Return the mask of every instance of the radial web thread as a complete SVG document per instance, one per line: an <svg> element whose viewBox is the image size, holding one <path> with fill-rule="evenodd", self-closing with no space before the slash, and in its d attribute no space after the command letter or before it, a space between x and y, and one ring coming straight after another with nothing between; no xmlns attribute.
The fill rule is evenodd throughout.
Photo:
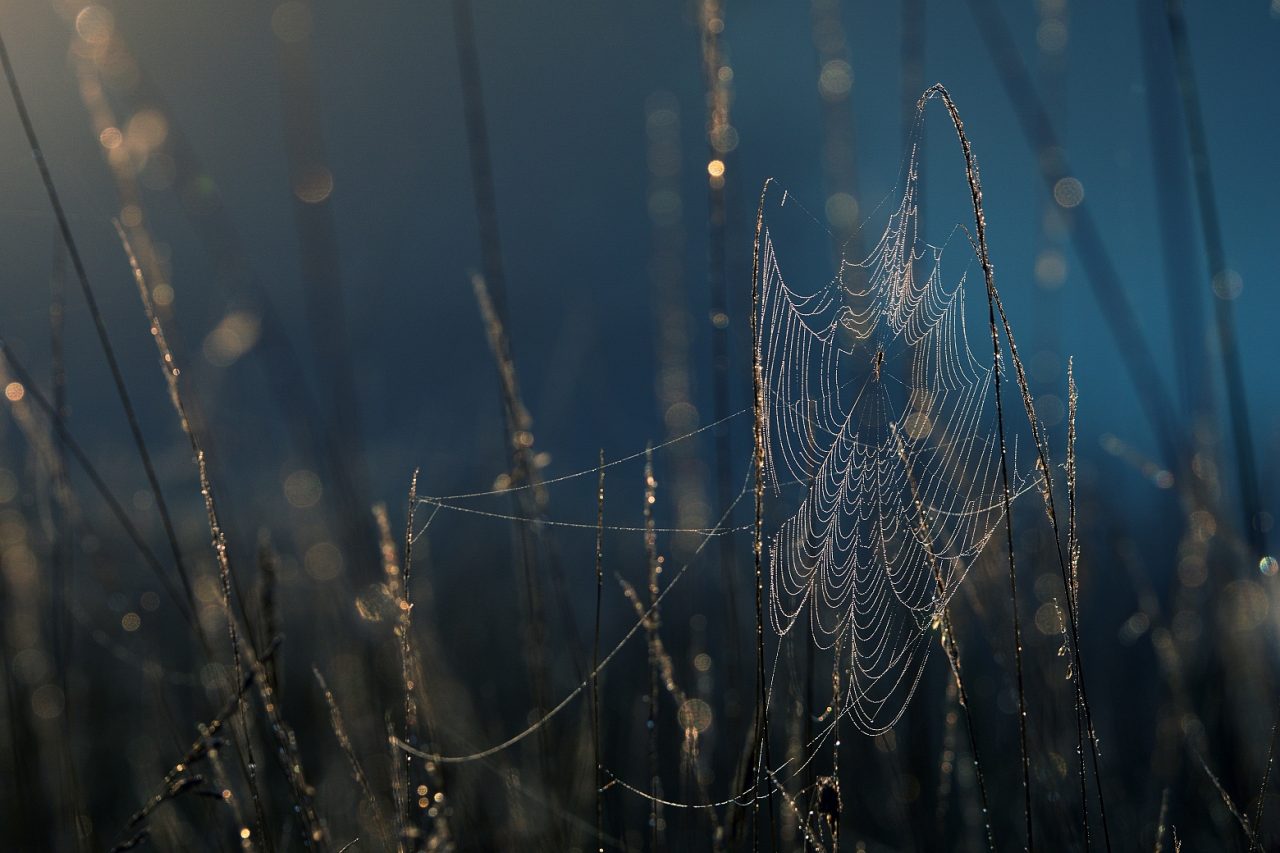
<svg viewBox="0 0 1280 853"><path fill-rule="evenodd" d="M1003 518L1000 450L993 397L996 372L969 349L965 317L966 272L948 280L942 268L943 247L922 242L917 195L919 183L914 150L885 230L865 259L841 258L834 276L816 288L789 282L776 249L774 221L808 214L775 183L765 188L761 214L756 355L763 375L765 475L776 495L798 487L804 495L795 511L776 531L768 543L769 608L772 625L781 638L806 629L818 648L833 651L840 693L832 701L862 732L881 733L897 722L914 691L943 610ZM1015 449L1012 465L1014 495L1035 487L1039 477L1019 475Z"/></svg>

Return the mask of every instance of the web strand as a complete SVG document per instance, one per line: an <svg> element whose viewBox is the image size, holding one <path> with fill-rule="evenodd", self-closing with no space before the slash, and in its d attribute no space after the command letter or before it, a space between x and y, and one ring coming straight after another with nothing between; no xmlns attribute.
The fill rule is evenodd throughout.
<svg viewBox="0 0 1280 853"><path fill-rule="evenodd" d="M1005 517L1000 445L992 400L999 373L971 352L965 320L966 275L944 270L943 249L922 240L917 197L917 149L911 149L903 184L882 234L864 259L843 257L829 281L803 284L803 260L796 259L796 277L784 273L786 241L774 224L804 211L782 189L765 187L758 244L757 357L765 398L762 428L766 477L775 494L784 493L787 481L805 484L798 508L776 531L769 542L769 607L772 626L780 637L805 629L818 649L847 648L848 701L843 711L866 734L883 733L899 719L916 688L929 645L926 639L973 563ZM1038 478L1013 471L1013 495L1035 488Z"/></svg>

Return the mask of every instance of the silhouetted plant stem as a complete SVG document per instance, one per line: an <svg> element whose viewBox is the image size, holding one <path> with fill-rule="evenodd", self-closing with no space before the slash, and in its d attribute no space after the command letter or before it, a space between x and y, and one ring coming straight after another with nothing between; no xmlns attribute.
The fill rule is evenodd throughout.
<svg viewBox="0 0 1280 853"><path fill-rule="evenodd" d="M357 782L373 817L380 839L385 847L390 848L390 837L380 802L373 791L370 781L355 753L342 713L332 692L318 667L313 664L312 670L329 709L331 725L340 747L351 769L353 777Z"/></svg>
<svg viewBox="0 0 1280 853"><path fill-rule="evenodd" d="M288 39L276 38L280 73L282 132L291 180L290 194L299 249L298 253L303 297L314 362L319 369L329 410L328 430L335 438L334 452L341 457L340 467L347 473L345 505L353 509L367 507L367 487L362 448L359 390L347 327L341 257L332 201L333 179L327 162L324 129L312 63L311 27L305 27ZM351 546L366 554L375 546L364 511L346 519ZM318 3L305 2L307 14L315 15Z"/></svg>
<svg viewBox="0 0 1280 853"><path fill-rule="evenodd" d="M453 0L452 9L468 146L468 152L485 279L491 289L497 313L505 322L507 315L507 294L491 158L474 23L470 0Z"/></svg>
<svg viewBox="0 0 1280 853"><path fill-rule="evenodd" d="M765 676L764 624L763 539L766 449L765 444L765 421L766 415L760 322L760 248L763 231L764 204L768 186L767 181L761 194L757 215L753 259L751 314L753 413L754 522L753 527L753 559L755 576L756 658L758 689L757 727L765 767L772 768L769 751L768 698ZM776 827L773 811L773 800L770 796L770 820L775 838L773 849L777 850ZM760 774L757 769L755 808L758 812Z"/></svg>
<svg viewBox="0 0 1280 853"><path fill-rule="evenodd" d="M601 447L599 458L599 472L597 496L597 522L595 558L596 590L594 632L591 678L591 711L593 731L594 775L595 780L596 830L597 853L604 853L603 781L601 751L601 735L599 705L599 662L603 584L604 488L604 452Z"/></svg>
<svg viewBox="0 0 1280 853"><path fill-rule="evenodd" d="M1080 618L1079 586L1079 567L1080 545L1077 512L1077 462L1076 453L1078 394L1074 376L1073 359L1069 358L1067 366L1068 404L1066 473L1068 505L1067 548L1069 582L1065 591L1075 619ZM1083 676L1075 672L1074 687L1077 733L1077 755L1086 850L1090 848L1091 836L1088 801L1086 760L1084 750L1085 730L1083 685Z"/></svg>
<svg viewBox="0 0 1280 853"><path fill-rule="evenodd" d="M1174 428L1177 421L1158 370L1157 363L1142 334L1131 305L1124 296L1122 284L1087 202L1071 209L1072 238L1090 284L1121 355L1149 425L1171 467L1176 471L1175 484L1195 506L1212 502L1210 493L1192 469L1189 453ZM968 0L970 8L1030 147L1037 151L1049 145L1061 150L1049 115L1034 86L999 6L991 0ZM1041 174L1049 188L1070 173L1064 157L1055 158L1052 163L1042 163ZM1082 686L1087 721L1094 738L1087 700L1087 688ZM1105 808L1099 795L1104 832L1106 828ZM1019 365L1016 349L1012 349L1015 365ZM1097 767L1096 742L1092 744Z"/></svg>
<svg viewBox="0 0 1280 853"><path fill-rule="evenodd" d="M417 505L417 483L419 472L416 468L411 477L406 506L406 524L403 557L403 574L396 571L394 550L391 544L385 511L376 519L383 553L383 567L387 586L392 592L397 608L397 632L403 705L403 735L405 742L416 746L418 737L418 714L414 694L415 687L411 643L412 603L409 582L413 554L414 518ZM413 814L413 781L416 775L411 756L405 755L405 789L403 793L403 811L398 821L402 828L414 825ZM400 845L410 840L402 831Z"/></svg>
<svg viewBox="0 0 1280 853"><path fill-rule="evenodd" d="M708 207L708 284L710 293L713 416L717 424L714 435L717 506L723 508L733 500L734 485L732 470L732 432L728 418L730 410L731 345L728 306L728 250L726 185L730 171L727 156L731 148L726 142L733 131L729 117L731 95L730 78L723 75L721 70L727 68L720 41L724 26L724 6L722 0L699 0L698 15L704 91L706 98L706 142ZM722 579L725 586L727 607L735 628L738 606L735 579L737 564L734 537L720 537L717 544ZM734 642L730 659L730 689L736 696L741 686L738 682L738 648Z"/></svg>
<svg viewBox="0 0 1280 853"><path fill-rule="evenodd" d="M835 259L838 265L843 255L864 258L857 169L856 130L852 91L860 82L853 73L852 55L842 17L842 4L836 0L811 0L809 5L813 44L818 62L817 88L820 98L821 157L827 226L831 231ZM861 281L864 271L856 266L844 269L844 273ZM913 100L922 86L912 94ZM907 14L904 9L904 27Z"/></svg>
<svg viewBox="0 0 1280 853"><path fill-rule="evenodd" d="M58 416L52 423L57 464L54 479L53 523L54 527L53 552L53 589L59 598L52 611L52 619L55 655L63 682L63 690L67 692L65 681L69 664L70 627L67 621L66 603L70 596L70 574L73 551L69 514L70 486L67 476L68 463L65 438L66 402L65 339L65 313L66 301L65 262L66 254L59 235L55 235L53 268L50 280L50 329L51 391L54 409Z"/></svg>
<svg viewBox="0 0 1280 853"><path fill-rule="evenodd" d="M1119 351L1144 414L1166 458L1181 471L1184 452L1173 428L1176 421L1156 360L1148 344L1087 202L1071 210L1071 237L1086 273L1086 279L1102 310L1101 314ZM1048 113L1023 62L1001 11L993 0L968 0L984 44L990 53L1028 144L1033 152L1049 148L1062 149ZM1050 190L1060 179L1071 175L1064 156L1041 164L1041 176Z"/></svg>
<svg viewBox="0 0 1280 853"><path fill-rule="evenodd" d="M242 680L244 665L236 614L233 610L233 573L226 540L217 509L205 451L187 416L179 385L180 370L169 346L141 268L123 227L116 221L115 228L128 259L155 345L159 354L169 396L195 459L221 588L221 600L237 684ZM239 753L257 816L256 836L271 850L271 838L267 834L261 795L256 778L257 768L244 703L241 698ZM254 663L262 677L258 679L259 692L270 689L260 665ZM275 706L264 697L263 703L269 714L273 713ZM243 597L238 596L243 614ZM309 827L305 835L312 835Z"/></svg>
<svg viewBox="0 0 1280 853"><path fill-rule="evenodd" d="M1188 738L1186 742L1188 748L1197 760L1202 770L1219 796L1224 806L1240 828L1246 840L1252 841L1254 834L1248 819L1239 809L1219 778L1208 765L1203 756L1196 747L1192 739Z"/></svg>
<svg viewBox="0 0 1280 853"><path fill-rule="evenodd" d="M952 671L957 692L958 702L964 711L967 737L979 793L988 849L994 853L996 849L991 821L989 801L985 778L982 769L972 710L963 680L959 646L949 612L944 612L941 628L941 642L950 667Z"/></svg>
<svg viewBox="0 0 1280 853"><path fill-rule="evenodd" d="M901 103L902 137L904 148L909 150L916 123L916 112L915 107L919 93L926 87L925 72L927 9L927 0L905 0L901 4L901 48L900 52L901 78L900 98Z"/></svg>
<svg viewBox="0 0 1280 853"><path fill-rule="evenodd" d="M533 442L530 417L522 402L503 317L483 275L473 274L471 280L484 323L488 342L499 371L499 389L505 417L505 432L510 450L513 482L530 488L512 492L515 507L524 518L535 518L541 514L541 491L531 453ZM537 569L537 534L524 522L516 522L514 533L519 546L522 582L524 586L528 642L526 650L535 714L542 717L548 703L549 678L546 653L546 629L542 601L542 590ZM538 761L544 780L551 782L553 756L546 728L539 730Z"/></svg>
<svg viewBox="0 0 1280 853"><path fill-rule="evenodd" d="M1023 403L1036 446L1038 462L1044 481L1042 495L1053 533L1067 606L1073 660L1081 703L1090 743L1104 842L1110 851L1110 837L1100 765L1100 751L1089 702L1080 646L1079 623L1076 603L1078 599L1078 584L1075 564L1069 567L1062 550L1062 538L1053 495L1053 483L1047 447L1035 410L1027 381L1025 368L1018 353L1010 324L1004 310L998 291L992 288L992 297L1007 341Z"/></svg>
<svg viewBox="0 0 1280 853"><path fill-rule="evenodd" d="M1213 417L1213 397L1208 375L1210 366L1207 332L1197 261L1193 203L1190 198L1189 157L1182 124L1176 88L1168 85L1173 61L1162 0L1141 0L1136 6L1139 34L1141 39L1147 125L1157 219L1160 229L1164 279L1168 304L1172 351L1183 409L1192 428L1191 441L1196 442L1195 427L1209 424Z"/></svg>
<svg viewBox="0 0 1280 853"><path fill-rule="evenodd" d="M1273 725L1266 758L1263 777L1257 799L1258 800L1252 823L1252 831L1250 839L1249 853L1261 848L1262 822L1265 811L1265 800L1273 765L1277 742L1277 737L1280 732L1280 718Z"/></svg>
<svg viewBox="0 0 1280 853"><path fill-rule="evenodd" d="M1166 787L1162 793L1159 813L1157 823L1156 836L1154 844L1154 853L1163 853L1164 841L1168 808L1168 799L1169 791Z"/></svg>
<svg viewBox="0 0 1280 853"><path fill-rule="evenodd" d="M1001 459L1002 502L1005 521L1014 640L1015 665L1018 702L1020 753L1023 781L1026 842L1028 851L1035 850L1031 808L1031 795L1025 689L1023 671L1022 650L1012 516L1012 498L1008 468L1008 458L1002 400L1002 362L996 317L994 273L987 248L981 189L976 164L958 112L946 89L940 84L934 84L921 98L921 108L927 99L936 94L942 99L950 115L962 147L973 207L978 254L986 285L990 332L993 350L993 368L996 411Z"/></svg>
<svg viewBox="0 0 1280 853"><path fill-rule="evenodd" d="M649 817L651 850L661 850L663 837L659 799L662 795L658 751L659 648L658 633L661 617L658 605L660 564L657 549L655 525L653 513L656 499L656 482L653 469L652 449L650 445L645 452L643 517L645 531L644 540L649 598L648 611L644 609L636 596L635 604L645 622L648 652L649 686L647 710L647 732L648 742L650 813Z"/></svg>
<svg viewBox="0 0 1280 853"><path fill-rule="evenodd" d="M222 708L209 722L198 724L199 735L183 756L165 775L160 792L152 798L137 812L132 815L126 826L126 832L134 833L125 840L113 847L112 851L132 849L145 835L146 829L145 822L158 806L204 781L199 775L189 775L193 764L208 757L210 749L215 748L218 735L222 728L241 706L244 694L253 683L254 675L250 673L243 676ZM275 640L263 653L259 660L264 661L271 659L279 649L279 641Z"/></svg>
<svg viewBox="0 0 1280 853"><path fill-rule="evenodd" d="M163 88L155 83L142 59L130 51L119 26L111 34L111 55L136 70L137 79L129 100L135 109L159 112L165 119L167 134L162 152L170 155L175 172L172 186L181 200L196 192L201 199L198 207L182 203L182 208L208 256L213 281L225 290L232 305L260 320L260 336L247 356L267 384L294 448L315 464L333 500L324 502L333 529L341 531L352 553L367 553L374 545L363 515L368 505L358 497L357 476L347 467L347 450L328 426L311 388L300 355L290 342L285 320L246 259L239 233L208 167L187 135L176 111L169 108ZM95 136L102 128L121 124L108 107L102 90L111 77L95 63L73 51L80 60L80 91L88 110L95 118ZM121 207L141 203L137 175L131 167L118 168L107 158L115 173ZM140 263L149 277L158 271L146 227L130 227L131 241L139 245ZM201 422L196 400L188 400L188 414L199 431ZM163 321L168 313L164 306L156 306ZM112 89L113 97L126 94Z"/></svg>
<svg viewBox="0 0 1280 853"><path fill-rule="evenodd" d="M33 377L4 338L0 335L0 353L29 396L45 414L56 428L62 428L62 437L67 449L82 469L144 561L153 572L178 611L188 623L197 638L201 637L201 630L186 599L173 584L168 572L148 544L87 454L66 428L55 407L36 385Z"/></svg>
<svg viewBox="0 0 1280 853"><path fill-rule="evenodd" d="M39 173L62 239L93 322L99 343L108 366L151 491L166 535L190 611L196 613L194 593L169 510L165 500L113 347L65 212L25 103L4 39L0 35L0 59L28 145Z"/></svg>
<svg viewBox="0 0 1280 853"><path fill-rule="evenodd" d="M1252 547L1254 560L1267 554L1267 540L1260 519L1260 502L1246 391L1232 308L1228 266L1213 182L1206 131L1196 86L1187 29L1181 0L1166 0L1166 11L1190 149L1192 169L1199 207L1199 218L1212 287L1215 325L1225 382L1235 453L1241 508L1244 514L1243 534Z"/></svg>
<svg viewBox="0 0 1280 853"><path fill-rule="evenodd" d="M66 302L66 253L59 233L53 234L53 267L50 278L49 322L50 326L51 385L54 408L60 416L52 422L53 444L50 475L52 498L50 502L52 575L49 600L53 653L60 686L67 701L62 717L63 735L59 745L66 800L62 822L79 850L84 850L90 842L79 815L88 813L83 800L79 773L75 754L75 724L70 683L74 638L69 617L75 555L75 530L76 512L69 475L69 461L65 442L66 398L65 337Z"/></svg>
<svg viewBox="0 0 1280 853"><path fill-rule="evenodd" d="M1075 569L1069 567L1062 550L1062 538L1054 502L1051 469L1044 437L1036 414L1023 363L998 291L994 285L994 270L990 263L985 234L985 219L982 206L982 194L977 166L959 114L945 87L937 83L922 96L921 105L934 94L940 95L946 105L964 153L975 218L978 248L986 279L992 335L996 337L995 318L997 314L1007 342L1017 383L1036 447L1039 471L1044 483L1042 493L1048 518L1051 524L1067 603L1074 665L1091 748L1104 841L1110 851L1110 836L1102 784L1098 743L1088 698L1080 644L1073 578ZM1000 385L996 381L997 410L1001 410ZM999 348L996 340L996 378L999 379ZM998 414L1002 434L1003 418Z"/></svg>
<svg viewBox="0 0 1280 853"><path fill-rule="evenodd" d="M470 0L454 0L452 10L473 192L484 275L471 277L484 317L491 347L500 372L500 395L505 416L506 438L512 457L513 479L535 485L537 472L532 460L531 419L521 400L516 381L508 328L507 288L493 172L473 15ZM528 610L529 657L535 713L541 717L547 707L549 691L545 646L546 632L536 550L542 535L521 524L515 532L519 544ZM526 517L540 514L542 498L539 488L515 493L517 507ZM555 763L545 729L539 732L541 772L550 790Z"/></svg>
<svg viewBox="0 0 1280 853"><path fill-rule="evenodd" d="M944 602L939 610L935 612L936 626L941 630L940 641L952 671L958 700L964 711L970 747L983 815L983 821L989 848L994 853L995 848L986 787L981 767L972 715L962 675L959 647L950 615L950 602L945 578L936 555L926 549L928 560L937 590L937 600ZM903 466L919 526L918 537L921 542L932 541L933 537L928 528L925 501L911 465L908 451L900 433L895 431L898 454Z"/></svg>

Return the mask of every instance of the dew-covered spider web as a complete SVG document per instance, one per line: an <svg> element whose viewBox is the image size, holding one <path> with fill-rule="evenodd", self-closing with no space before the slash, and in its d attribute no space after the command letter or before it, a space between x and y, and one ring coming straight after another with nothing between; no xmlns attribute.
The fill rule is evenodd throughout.
<svg viewBox="0 0 1280 853"><path fill-rule="evenodd" d="M816 223L786 191L771 183L763 193L758 251L757 349L764 411L762 425L766 480L778 496L797 494L800 503L767 541L769 611L773 628L784 639L806 631L812 643L833 653L836 667L833 706L865 733L882 733L900 717L914 691L945 607L1005 516L1001 450L994 396L996 377L980 269L975 300L983 310L966 320L966 286L977 259L966 230L955 226L941 245L925 242L919 213L916 156L913 150L899 193L890 201L886 227L864 257L842 256L829 278L813 271L813 249L788 255L790 236ZM1034 486L1037 477L1020 474L1014 440L1009 443L1010 488L1014 496Z"/></svg>
<svg viewBox="0 0 1280 853"><path fill-rule="evenodd" d="M791 194L771 180L762 193L756 254L754 359L758 367L759 437L765 483L771 490L761 531L746 518L752 470L742 471L741 488L727 505L714 508L711 527L666 527L610 510L610 516L513 514L500 500L533 485L500 481L492 487L449 495L416 495L431 511L414 537L423 536L440 511L555 530L564 535L682 535L695 541L682 565L672 566L648 610L638 615L561 700L518 732L493 746L461 754L429 753L399 747L439 763L482 761L527 739L585 694L688 575L705 563L709 543L723 537L763 535L769 622L778 638L761 673L765 714L807 714L822 723L803 751L769 767L760 749L755 755L767 784L694 804L661 799L665 807L712 808L758 801L813 762L823 741L839 741L837 723L846 718L866 734L882 734L897 722L912 697L952 598L1004 520L1007 502L1041 485L1036 443L1018 400L1028 400L994 353L1008 344L1008 328L997 338L974 235L961 223L973 221L968 187L953 183L954 193L931 190L929 222L947 223L931 241L921 213L917 142L908 155L899 183L867 218L860 235L840 250L833 266L831 233ZM749 407L653 447L611 458L593 467L539 478L539 488L592 488L603 471L616 483L625 470L706 433L752 414ZM800 692L824 679L800 675L790 651L809 645L833 663L831 692L805 707ZM657 796L611 772L609 785L652 799ZM997 382L1005 405L1003 433L997 410ZM923 101L915 138L923 125Z"/></svg>

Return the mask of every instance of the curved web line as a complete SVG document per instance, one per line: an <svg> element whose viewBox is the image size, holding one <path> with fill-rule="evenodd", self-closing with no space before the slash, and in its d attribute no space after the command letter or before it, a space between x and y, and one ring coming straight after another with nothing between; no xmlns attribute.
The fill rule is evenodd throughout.
<svg viewBox="0 0 1280 853"><path fill-rule="evenodd" d="M806 497L769 542L769 614L774 630L784 638L805 621L816 647L837 650L837 666L846 667L832 713L806 747L807 758L759 768L776 787L806 769L846 716L864 733L882 734L897 722L918 685L931 647L929 629L940 622L948 602L1004 517L1006 502L1042 485L1040 470L1018 475L1015 445L1008 499L1003 496L999 443L990 403L999 374L972 355L964 315L965 275L946 279L941 265L945 247L923 243L918 233L916 150L912 150L901 195L876 245L863 260L843 261L834 279L809 292L784 278L770 228L760 230L756 353L762 381L764 468L774 490L803 485ZM591 672L540 719L493 747L457 756L424 752L396 739L399 750L439 763L481 762L527 739L561 713L604 671L689 571L714 536L741 531L727 522L748 491L746 482L712 528L686 531L703 537L690 559ZM688 803L659 799L611 773L608 784L672 807L705 809L748 804L772 795L752 786L716 802ZM527 488L519 486L418 499L438 511L476 512L459 502ZM545 480L544 485L598 475L600 465ZM780 644L766 692L765 707L772 702ZM597 524L559 521L556 526L597 530ZM690 439L718 424L710 424L658 447ZM605 469L643 456L636 453L604 463Z"/></svg>
<svg viewBox="0 0 1280 853"><path fill-rule="evenodd" d="M965 275L947 277L943 265L943 247L925 244L919 236L916 152L912 150L902 191L881 235L864 259L843 259L833 278L817 288L790 281L783 271L769 217L788 205L788 196L763 212L759 248L758 352L765 412L762 425L766 480L779 493L789 480L806 485L803 501L769 542L769 612L774 631L785 637L804 622L816 648L842 648L847 677L842 712L866 733L882 732L898 720L915 690L929 645L925 640L967 572L1004 517L999 444L991 401L997 375L972 354L965 322ZM1029 478L1015 479L1014 495L1034 487Z"/></svg>

